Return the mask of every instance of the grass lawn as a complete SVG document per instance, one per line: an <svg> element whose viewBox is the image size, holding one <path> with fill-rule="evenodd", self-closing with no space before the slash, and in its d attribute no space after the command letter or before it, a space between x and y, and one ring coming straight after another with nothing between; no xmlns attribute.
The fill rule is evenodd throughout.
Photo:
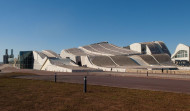
<svg viewBox="0 0 190 111"><path fill-rule="evenodd" d="M166 111L179 110L177 111L186 110L190 110L190 95L187 94L177 93L162 92L156 91L138 90L123 88L118 88L99 86L92 85L88 85L88 92L83 94L83 85L78 84L64 83L56 83L49 81L34 80L18 79L11 78L11 77L21 75L16 73L11 74L0 75L0 111L103 111L136 111L134 110L143 111L156 111L154 110L162 111Z"/></svg>

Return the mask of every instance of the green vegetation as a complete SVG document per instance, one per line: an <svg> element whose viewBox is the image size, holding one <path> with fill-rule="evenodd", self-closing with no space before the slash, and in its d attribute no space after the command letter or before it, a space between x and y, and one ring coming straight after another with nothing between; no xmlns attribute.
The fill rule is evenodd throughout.
<svg viewBox="0 0 190 111"><path fill-rule="evenodd" d="M100 110L109 111L133 111L137 110L144 111L150 111L157 110L161 111L166 110L164 111L179 110L190 110L190 95L186 94L154 91L138 90L124 88L120 88L108 87L100 86L88 85L88 93L83 93L83 85L78 84L64 83L56 83L49 81L31 80L11 78L20 75L27 75L25 74L20 74L14 73L12 74L8 74L0 76L0 111L102 111Z"/></svg>

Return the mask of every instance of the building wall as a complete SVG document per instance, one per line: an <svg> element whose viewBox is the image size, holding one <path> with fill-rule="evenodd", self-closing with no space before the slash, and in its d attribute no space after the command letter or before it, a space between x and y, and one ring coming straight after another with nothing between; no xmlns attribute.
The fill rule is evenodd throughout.
<svg viewBox="0 0 190 111"><path fill-rule="evenodd" d="M62 50L60 55L62 59L63 58L69 58L76 63L77 62L76 59L76 55L74 55L65 51L66 50Z"/></svg>
<svg viewBox="0 0 190 111"><path fill-rule="evenodd" d="M34 69L40 70L42 67L42 66L47 59L47 57L43 58L42 59L36 51L33 51L34 59Z"/></svg>
<svg viewBox="0 0 190 111"><path fill-rule="evenodd" d="M141 44L139 43L134 43L130 45L130 50L136 51L140 53L142 53L141 50Z"/></svg>
<svg viewBox="0 0 190 111"><path fill-rule="evenodd" d="M146 52L148 53L145 53L151 55L152 54L148 46L146 44Z"/></svg>
<svg viewBox="0 0 190 111"><path fill-rule="evenodd" d="M189 49L189 60L188 60L190 63L190 46Z"/></svg>

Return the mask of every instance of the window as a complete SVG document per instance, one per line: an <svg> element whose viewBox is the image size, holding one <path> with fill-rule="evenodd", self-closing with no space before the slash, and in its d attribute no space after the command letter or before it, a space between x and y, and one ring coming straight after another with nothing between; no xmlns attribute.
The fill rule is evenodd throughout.
<svg viewBox="0 0 190 111"><path fill-rule="evenodd" d="M19 54L20 58L20 68L23 69L33 69L34 64L34 60L33 53L32 51L20 51L20 56Z"/></svg>
<svg viewBox="0 0 190 111"><path fill-rule="evenodd" d="M189 56L188 55L186 50L180 50L180 52L179 50L175 56L175 58L181 58Z"/></svg>

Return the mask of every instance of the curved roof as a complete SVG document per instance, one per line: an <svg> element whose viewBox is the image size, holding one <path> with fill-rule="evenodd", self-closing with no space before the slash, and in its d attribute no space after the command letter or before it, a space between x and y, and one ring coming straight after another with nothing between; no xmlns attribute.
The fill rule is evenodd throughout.
<svg viewBox="0 0 190 111"><path fill-rule="evenodd" d="M84 56L88 54L86 53L82 50L78 48L70 48L72 49L68 49L64 50L67 51L67 52L72 54L75 55L80 56Z"/></svg>
<svg viewBox="0 0 190 111"><path fill-rule="evenodd" d="M183 50L190 50L190 46L188 46L184 44L180 44L182 43L178 44L176 48L174 53L173 54L171 58L174 58L175 54L176 55L178 51ZM190 51L189 52L190 54Z"/></svg>
<svg viewBox="0 0 190 111"><path fill-rule="evenodd" d="M101 43L97 43L88 45L82 47L81 49L85 49L84 51L86 50L92 53L98 54L100 55L104 54L102 55L130 55L139 54L138 52L127 49L113 45L114 44L110 44L107 42L99 42Z"/></svg>
<svg viewBox="0 0 190 111"><path fill-rule="evenodd" d="M175 65L172 61L169 55L167 54L153 54L152 56L161 64L167 66L175 66Z"/></svg>
<svg viewBox="0 0 190 111"><path fill-rule="evenodd" d="M137 55L140 57L147 63L150 65L159 65L159 64L151 55L147 55L145 54L143 55Z"/></svg>
<svg viewBox="0 0 190 111"><path fill-rule="evenodd" d="M55 58L51 58L49 59L51 64L56 65L71 65L71 61L68 59L63 59Z"/></svg>
<svg viewBox="0 0 190 111"><path fill-rule="evenodd" d="M44 53L37 51L33 51L36 52L43 60L46 56L47 57Z"/></svg>
<svg viewBox="0 0 190 111"><path fill-rule="evenodd" d="M54 52L50 50L43 50L42 53L49 57L58 58L60 58L60 56Z"/></svg>
<svg viewBox="0 0 190 111"><path fill-rule="evenodd" d="M156 43L158 43L161 47L162 51L170 56L171 56L171 54L168 49L164 42L160 41L156 41Z"/></svg>

